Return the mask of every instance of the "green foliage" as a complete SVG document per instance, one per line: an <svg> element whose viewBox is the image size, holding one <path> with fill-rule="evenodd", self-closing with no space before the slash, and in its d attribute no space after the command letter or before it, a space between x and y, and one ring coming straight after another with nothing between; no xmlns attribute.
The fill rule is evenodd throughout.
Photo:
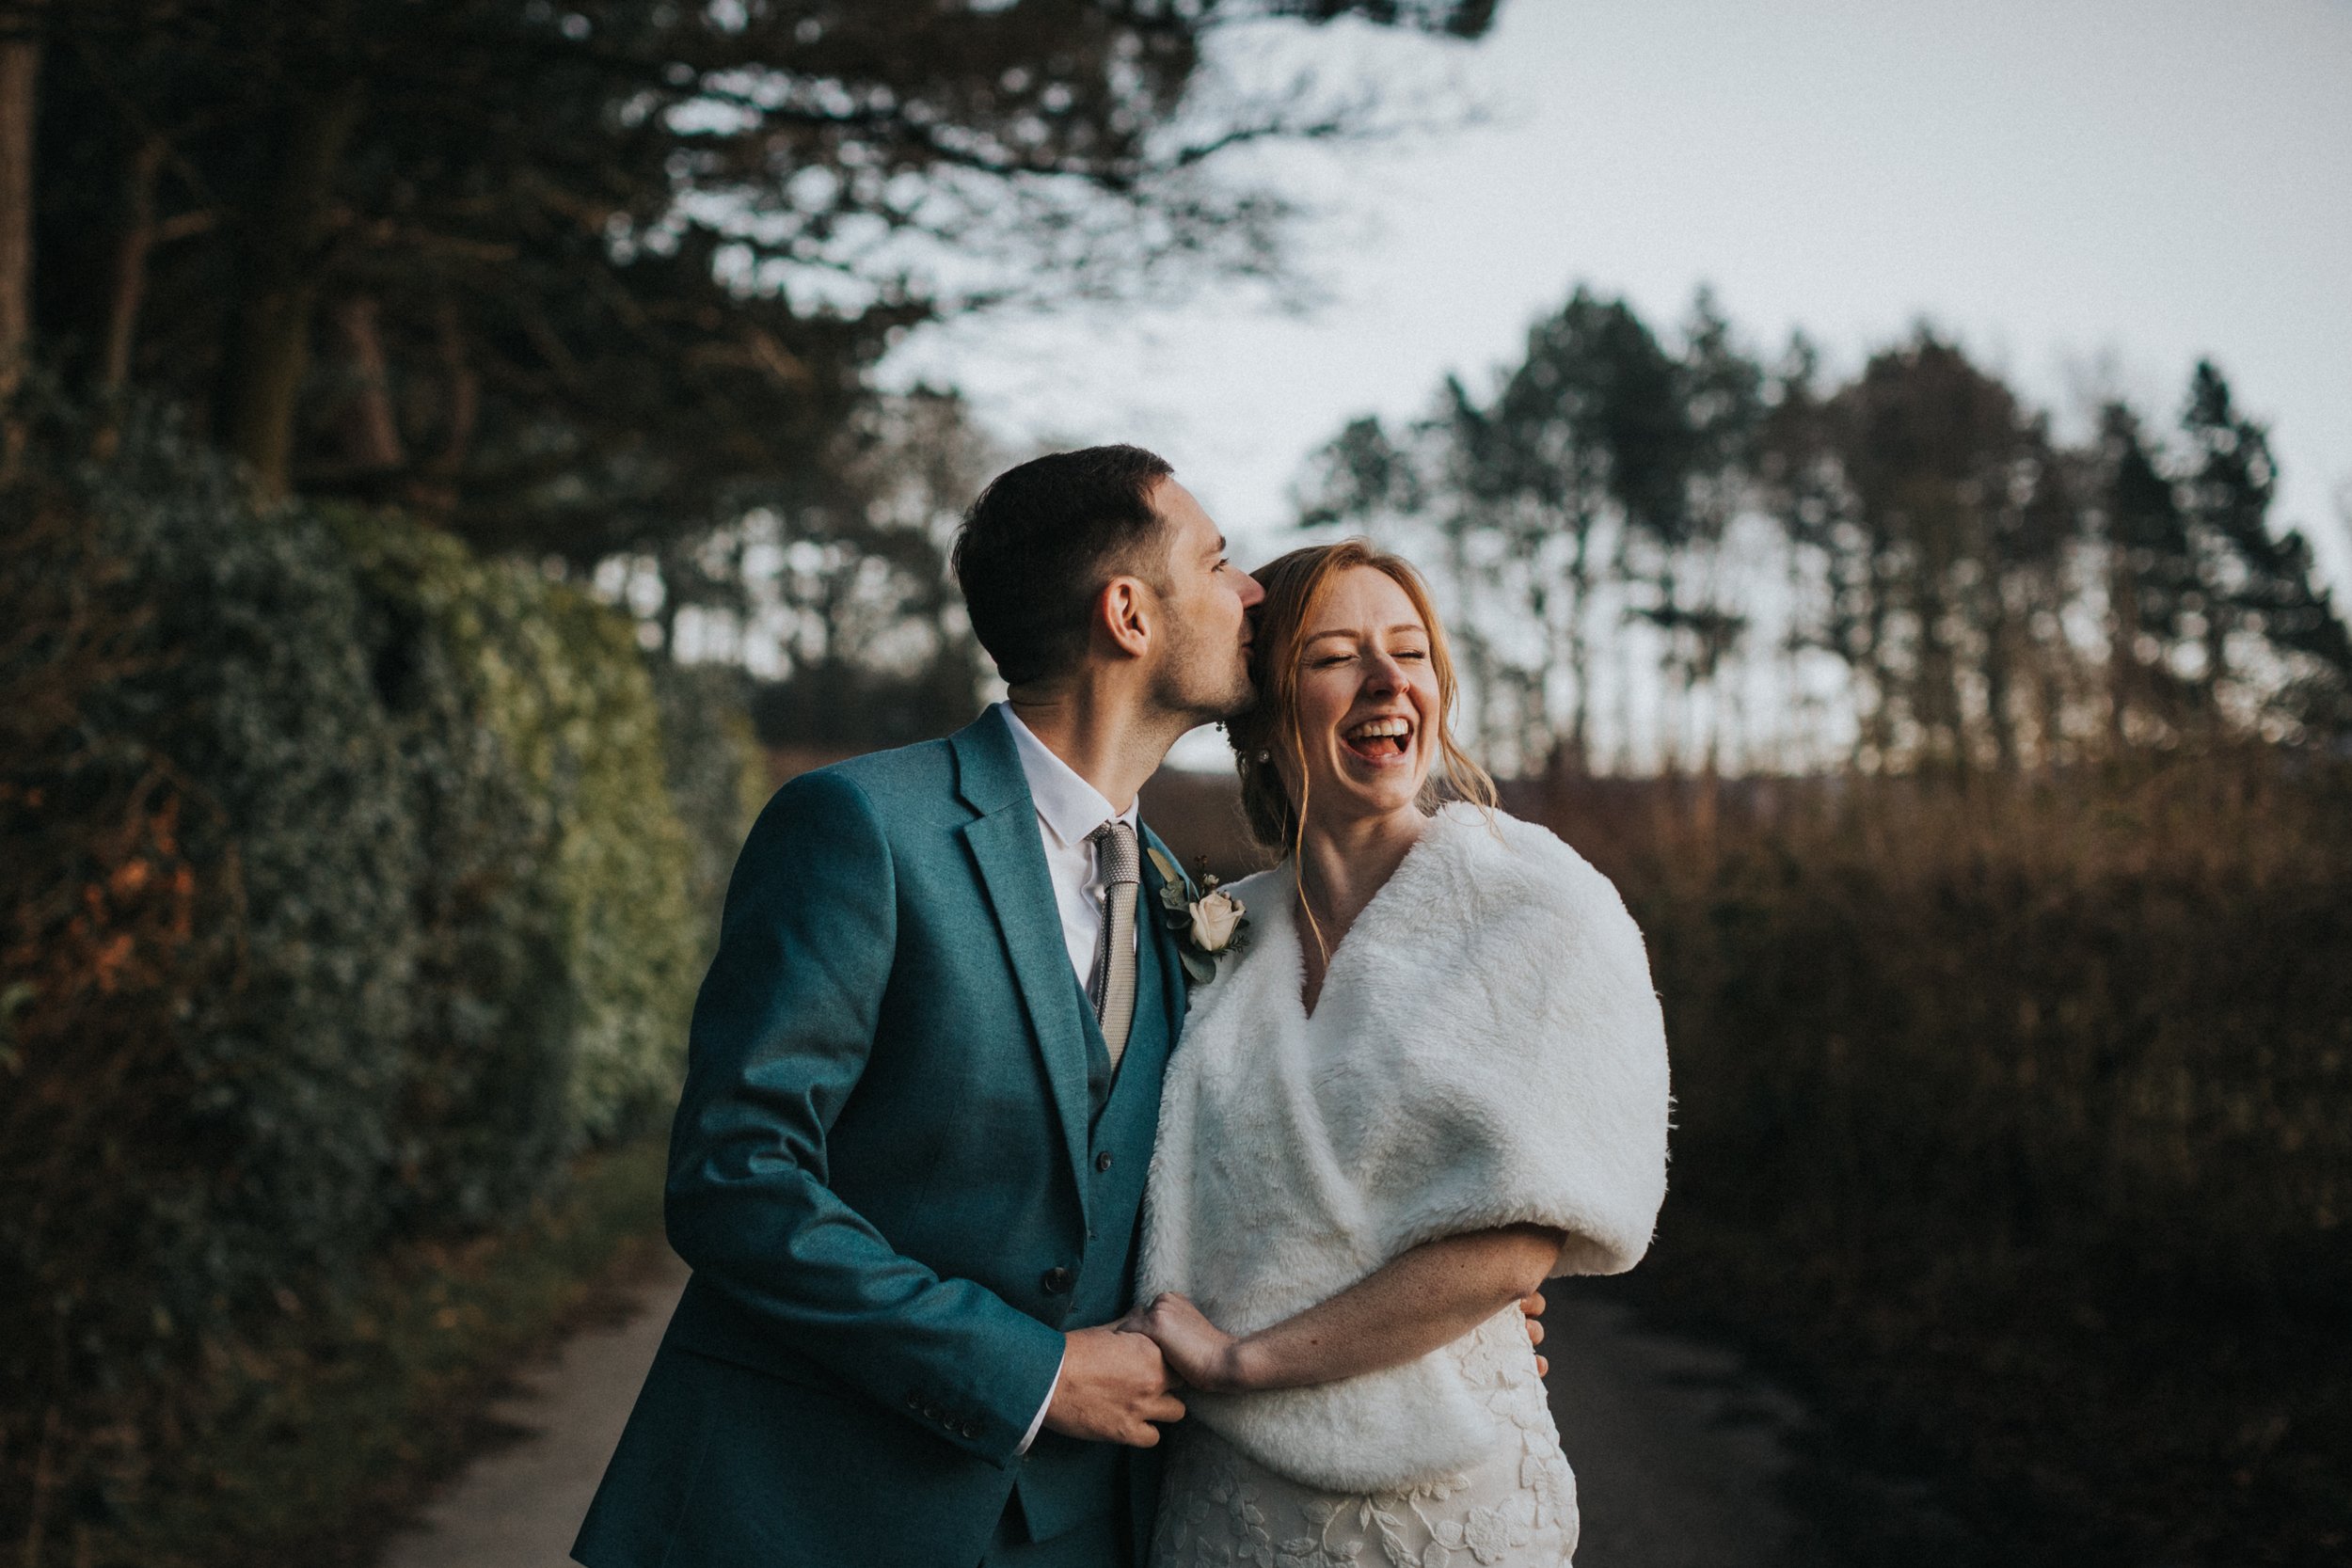
<svg viewBox="0 0 2352 1568"><path fill-rule="evenodd" d="M135 420L110 461L70 467L42 460L4 494L12 636L0 645L9 749L0 775L0 1533L24 1540L79 1515L135 1506L144 1478L225 1417L199 1368L238 1346L267 1345L281 1312L333 1299L389 1241L504 1226L551 1191L577 1148L646 1131L673 1098L696 968L715 917L714 845L741 828L751 753L724 687L685 679L670 707L697 754L676 760L633 624L577 590L394 516L254 509L235 474L154 421ZM671 777L693 781L691 832Z"/></svg>
<svg viewBox="0 0 2352 1568"><path fill-rule="evenodd" d="M667 786L662 717L630 623L579 593L512 562L478 560L454 540L385 515L346 523L358 555L388 601L404 595L456 677L458 700L499 782L521 806L517 845L530 865L516 887L550 925L521 937L525 947L548 949L564 975L565 1126L595 1139L640 1131L674 1090L701 940L690 897L692 849ZM478 830L487 815L443 797L435 806L460 831Z"/></svg>
<svg viewBox="0 0 2352 1568"><path fill-rule="evenodd" d="M144 610L140 671L92 694L84 720L94 731L165 760L200 807L185 819L187 854L216 879L234 925L234 948L197 993L177 1033L187 1098L178 1143L193 1163L167 1184L136 1188L136 1200L153 1204L155 1230L124 1259L153 1271L155 1297L175 1323L214 1321L218 1305L287 1284L306 1266L342 1267L383 1230L401 1048L410 1027L418 949L405 894L422 863L393 735L355 628L364 605L338 540L316 517L294 509L255 515L228 468L160 431L126 441L121 457L89 476L86 500L101 543Z"/></svg>
<svg viewBox="0 0 2352 1568"><path fill-rule="evenodd" d="M723 665L681 666L662 660L653 665L654 688L665 733L664 752L670 798L676 805L691 846L686 896L696 920L706 959L715 945L719 916L731 870L750 827L772 789L751 723L752 684L742 670Z"/></svg>
<svg viewBox="0 0 2352 1568"><path fill-rule="evenodd" d="M390 515L337 519L367 591L369 615L359 627L400 743L409 808L427 850L412 885L412 923L420 945L415 1025L406 1043L397 1152L407 1223L427 1227L498 1222L546 1188L578 1136L569 1114L578 1003L564 937L564 903L548 872L551 807L517 765L512 738L484 714L485 654L476 627L516 607L498 599L499 574L481 567L455 543Z"/></svg>
<svg viewBox="0 0 2352 1568"><path fill-rule="evenodd" d="M82 1508L108 1506L183 1410L183 1371L199 1338L312 1279L344 1276L392 1219L395 1103L413 1013L418 945L406 901L422 849L406 804L395 737L354 631L365 607L340 546L316 518L293 511L256 515L225 467L147 427L104 467L25 479L8 491L10 542L33 571L17 580L31 634L10 643L7 686L53 693L34 745L7 757L8 939L0 990L16 998L15 1065L0 1143L10 1202L0 1224L0 1417L8 1468L0 1516L49 1501L24 1472L64 1479ZM60 689L87 625L103 627L100 657Z"/></svg>
<svg viewBox="0 0 2352 1568"><path fill-rule="evenodd" d="M513 738L526 780L550 801L554 822L553 869L564 913L564 930L578 1009L570 1114L588 1137L606 1138L643 1129L674 1101L702 939L698 920L689 902L690 843L666 790L660 713L629 623L573 590L548 586L529 644L483 661L495 675L491 714Z"/></svg>

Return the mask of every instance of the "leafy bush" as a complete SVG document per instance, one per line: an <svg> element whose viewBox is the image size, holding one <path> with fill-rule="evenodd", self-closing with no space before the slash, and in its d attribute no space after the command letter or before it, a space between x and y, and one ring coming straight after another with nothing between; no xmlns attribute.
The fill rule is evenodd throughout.
<svg viewBox="0 0 2352 1568"><path fill-rule="evenodd" d="M405 894L420 866L392 735L353 630L363 606L341 547L316 519L292 511L255 515L228 472L161 431L146 430L104 468L13 490L9 536L28 512L74 537L41 562L47 630L15 643L8 685L40 685L86 618L106 626L110 657L52 713L45 746L10 756L8 974L18 1063L1 1154L12 1196L0 1308L8 1317L8 1424L40 1422L35 1465L56 1471L84 1436L107 1449L107 1475L136 1475L158 1430L177 1418L158 1375L184 1363L195 1338L317 1276L342 1274L384 1230L389 1212L393 1097L411 1016L416 949ZM177 890L162 929L138 912L159 884Z"/></svg>
<svg viewBox="0 0 2352 1568"><path fill-rule="evenodd" d="M219 869L235 907L234 964L201 991L180 1030L189 1078L189 1145L206 1154L169 1197L171 1241L153 1259L172 1316L201 1322L215 1304L290 1283L294 1267L345 1262L384 1228L391 1105L414 994L416 947L405 894L422 863L394 741L363 647L353 637L364 605L338 540L314 517L294 510L255 515L226 467L165 436L126 443L121 458L91 476L88 503L142 608L145 671L96 697L87 721L166 759L207 807L184 824L191 855Z"/></svg>
<svg viewBox="0 0 2352 1568"><path fill-rule="evenodd" d="M389 515L344 518L342 529L386 611L385 668L406 677L388 684L433 692L435 669L449 671L447 695L410 701L420 816L449 835L420 925L448 932L437 1002L447 1016L437 1051L450 1071L424 1080L421 1124L466 1146L445 1166L483 1176L504 1167L505 1180L456 1196L459 1212L492 1213L531 1192L533 1175L554 1168L541 1151L563 1152L568 1138L608 1139L644 1129L674 1090L701 938L690 900L693 850L667 787L663 719L628 623L577 592L511 562L479 560L455 541Z"/></svg>
<svg viewBox="0 0 2352 1568"><path fill-rule="evenodd" d="M9 631L0 642L0 1178L11 1197L0 1217L0 1532L22 1541L128 1506L147 1472L217 1418L201 1368L350 1281L391 1240L510 1224L560 1180L575 1148L646 1130L674 1096L717 841L740 829L749 752L717 683L684 679L670 707L697 754L676 757L631 625L576 590L392 516L254 509L226 466L152 420L135 423L104 465L47 464L3 493ZM698 827L691 834L670 790L691 780Z"/></svg>
<svg viewBox="0 0 2352 1568"><path fill-rule="evenodd" d="M516 764L509 737L481 716L481 649L464 639L491 611L500 579L452 541L390 515L338 518L368 592L368 616L360 627L399 745L409 810L426 851L409 891L418 952L413 1020L397 1113L396 1160L408 1227L433 1228L501 1222L548 1185L577 1140L569 1107L576 1013L559 895L548 872L551 803L532 794Z"/></svg>
<svg viewBox="0 0 2352 1568"><path fill-rule="evenodd" d="M568 1119L587 1138L609 1139L641 1129L673 1101L702 938L688 895L691 844L666 789L663 735L650 679L628 622L572 589L548 583L514 564L487 566L491 592L455 633L479 679L484 717L506 740L526 787L548 812L548 861L575 1012Z"/></svg>
<svg viewBox="0 0 2352 1568"><path fill-rule="evenodd" d="M681 666L664 661L654 665L654 684L664 730L668 789L687 831L691 852L687 898L697 918L704 960L715 947L718 920L728 879L751 824L772 790L750 719L753 684L740 669L716 665Z"/></svg>

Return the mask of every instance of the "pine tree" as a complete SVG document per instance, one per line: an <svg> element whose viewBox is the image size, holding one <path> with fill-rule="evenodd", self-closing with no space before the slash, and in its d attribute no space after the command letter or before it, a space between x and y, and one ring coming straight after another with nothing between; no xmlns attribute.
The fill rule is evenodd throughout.
<svg viewBox="0 0 2352 1568"><path fill-rule="evenodd" d="M2136 414L2124 404L2111 403L2101 413L2098 508L2106 552L2107 664L2110 745L2119 752L2210 728L2214 717L2207 690L2180 673L2191 656L2189 630L2203 600L2202 579L2177 489L2158 467L2161 454L2146 444Z"/></svg>
<svg viewBox="0 0 2352 1568"><path fill-rule="evenodd" d="M2273 537L2267 521L2279 477L2265 426L2237 411L2227 380L2211 361L2201 361L2194 370L2182 420L2190 464L2182 478L2183 508L2199 550L2203 605L2204 683L2217 697L2224 688L2239 688L2298 738L2322 741L2352 734L2352 639L2328 591L2314 582L2312 552L2299 531ZM2256 658L2280 666L2276 672L2246 669Z"/></svg>

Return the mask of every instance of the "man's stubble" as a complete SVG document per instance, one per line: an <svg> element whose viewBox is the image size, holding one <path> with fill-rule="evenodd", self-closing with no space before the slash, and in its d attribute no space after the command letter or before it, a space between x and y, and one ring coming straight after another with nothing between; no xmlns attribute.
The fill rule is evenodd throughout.
<svg viewBox="0 0 2352 1568"><path fill-rule="evenodd" d="M1152 692L1154 702L1167 712L1188 721L1190 725L1224 721L1254 706L1258 694L1249 677L1248 657L1240 646L1201 635L1181 616L1171 617L1169 646Z"/></svg>

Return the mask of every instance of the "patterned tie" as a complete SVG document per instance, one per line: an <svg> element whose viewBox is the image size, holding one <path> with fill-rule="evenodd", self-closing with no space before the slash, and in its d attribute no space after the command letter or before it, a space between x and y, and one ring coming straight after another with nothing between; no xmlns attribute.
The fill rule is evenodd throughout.
<svg viewBox="0 0 2352 1568"><path fill-rule="evenodd" d="M1116 1071L1129 1037L1135 1000L1136 974L1135 912L1140 862L1135 828L1122 820L1113 818L1089 834L1103 888L1103 916L1089 993L1104 1039L1112 1068Z"/></svg>

